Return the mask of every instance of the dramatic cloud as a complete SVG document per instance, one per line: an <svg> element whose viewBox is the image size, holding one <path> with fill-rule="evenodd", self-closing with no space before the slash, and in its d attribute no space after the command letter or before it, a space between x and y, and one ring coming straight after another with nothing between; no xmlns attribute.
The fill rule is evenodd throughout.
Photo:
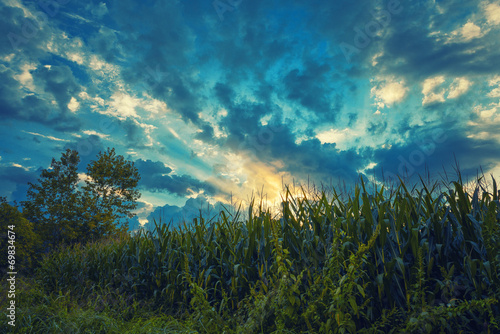
<svg viewBox="0 0 500 334"><path fill-rule="evenodd" d="M406 144L394 145L389 148L375 151L373 155L373 161L378 165L371 171L382 181L382 171L386 178L391 177L395 180L397 175L415 179L418 175L425 176L428 171L434 180L438 179L445 171L452 172L455 158L459 165L464 176L476 175L482 168L485 172L498 164L497 157L500 153L500 146L498 141L490 138L476 138L466 135L463 130L448 124L449 128L425 128L412 130L411 139ZM458 146L460 150L451 150Z"/></svg>
<svg viewBox="0 0 500 334"><path fill-rule="evenodd" d="M79 150L82 170L101 151L112 146L128 160L134 161L140 172L141 207L134 226L145 223L150 212L163 206L172 218L201 195L211 203L227 203L233 195L245 200L263 186L270 202L277 201L284 182L327 184L338 180L352 184L362 175L379 178L382 170L395 176L413 171L416 176L426 165L435 176L441 168L451 168L456 157L465 173L473 173L481 165L486 172L498 170L500 104L500 5L495 1L324 1L316 0L223 2L228 6L215 8L212 1L149 1L123 0L72 2L52 8L37 2L8 0L0 9L0 104L0 163L20 179L27 180L32 171L48 167L52 157L58 158L65 147ZM22 187L9 180L5 171L0 196L22 198Z"/></svg>
<svg viewBox="0 0 500 334"><path fill-rule="evenodd" d="M212 186L204 182L195 179L188 175L171 175L172 169L160 162L154 162L150 160L145 161L140 159L135 161L135 165L138 169L141 176L139 187L143 188L150 191L166 191L181 196L191 195L202 191L207 193L213 195L215 191Z"/></svg>
<svg viewBox="0 0 500 334"><path fill-rule="evenodd" d="M78 88L71 76L68 68L56 68L49 74L49 70L44 68L34 72L34 81L41 82L41 86L47 94L42 93L26 92L23 88L22 83L15 79L15 73L0 63L0 115L4 120L9 118L39 123L51 127L58 130L67 131L75 130L80 127L81 121L69 111L68 106L71 100L72 94L77 92ZM27 84L33 79L29 73L29 79L25 79L22 75L19 79Z"/></svg>

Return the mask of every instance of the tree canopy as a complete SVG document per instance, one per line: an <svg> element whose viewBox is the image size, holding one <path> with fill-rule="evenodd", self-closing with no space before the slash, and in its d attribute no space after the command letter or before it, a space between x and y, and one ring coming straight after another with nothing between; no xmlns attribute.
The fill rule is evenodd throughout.
<svg viewBox="0 0 500 334"><path fill-rule="evenodd" d="M36 184L30 183L27 195L27 200L23 202L23 214L27 219L35 224L35 229L45 241L45 246L51 248L56 245L90 241L127 229L127 223L122 219L134 217L132 211L137 207L136 200L140 197L140 193L135 189L140 178L138 171L132 162L125 160L123 156L117 155L114 149L109 148L104 152L100 152L95 160L86 167L86 175L78 174L78 166L80 159L77 151L68 149L62 155L59 161L53 159L50 167L42 172Z"/></svg>

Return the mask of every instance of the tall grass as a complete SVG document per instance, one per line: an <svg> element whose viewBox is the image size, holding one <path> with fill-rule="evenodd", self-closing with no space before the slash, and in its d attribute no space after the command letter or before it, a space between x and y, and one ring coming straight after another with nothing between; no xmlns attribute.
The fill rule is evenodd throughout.
<svg viewBox="0 0 500 334"><path fill-rule="evenodd" d="M174 230L159 221L154 232L143 231L133 236L122 236L113 240L68 248L47 256L37 274L38 282L48 296L65 296L80 306L92 298L94 310L108 312L119 311L124 320L133 319L136 312L150 312L187 321L191 330L207 333L269 333L273 332L314 333L381 333L406 332L425 333L458 331L480 333L499 332L500 205L497 185L493 178L491 192L480 182L469 192L460 181L448 184L445 190L437 191L439 185L423 182L410 190L403 182L388 192L383 186L368 192L363 179L346 199L335 192L303 192L297 197L287 188L283 194L281 214L276 216L252 202L244 220L240 219L242 212L221 212L218 220L208 223L201 217Z"/></svg>

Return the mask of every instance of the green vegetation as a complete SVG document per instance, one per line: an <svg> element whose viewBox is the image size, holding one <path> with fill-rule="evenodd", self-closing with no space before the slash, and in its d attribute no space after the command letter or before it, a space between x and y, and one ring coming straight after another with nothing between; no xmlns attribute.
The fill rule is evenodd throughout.
<svg viewBox="0 0 500 334"><path fill-rule="evenodd" d="M39 250L41 241L39 237L34 231L33 224L27 220L17 208L8 204L5 198L0 198L0 254L8 255L8 235L7 237L8 226L16 226L16 253L18 258L17 269L21 272L27 272L37 266L38 261L41 257L37 250ZM5 275L8 264L8 260L7 256L2 256L0 259L0 266L1 270L0 275Z"/></svg>
<svg viewBox="0 0 500 334"><path fill-rule="evenodd" d="M470 191L460 181L444 184L444 189L424 183L410 190L403 182L390 191L384 188L368 191L362 179L352 195L343 198L336 193L302 191L298 196L287 189L283 194L282 211L275 215L253 202L247 213L222 211L215 221L206 221L203 216L174 230L160 221L154 232L145 231L132 235L118 231L107 238L84 244L70 244L45 255L34 276L19 279L16 333L331 333L494 333L500 331L499 277L500 263L500 193L493 178L491 191L481 178ZM0 325L0 332L12 331L4 320ZM2 294L0 304L4 314L7 300Z"/></svg>
<svg viewBox="0 0 500 334"><path fill-rule="evenodd" d="M134 216L129 212L136 207L135 201L139 198L140 194L135 188L140 178L137 170L132 163L125 160L112 149L99 153L97 160L93 161L87 166L85 186L79 187L79 177L77 169L80 159L77 151L69 149L61 155L60 161L53 160L49 169L43 170L37 184L30 183L27 195L27 200L22 203L24 217L34 224L35 230L44 242L44 250L56 248L60 246L77 242L84 243L127 230L126 224L119 224L119 218Z"/></svg>

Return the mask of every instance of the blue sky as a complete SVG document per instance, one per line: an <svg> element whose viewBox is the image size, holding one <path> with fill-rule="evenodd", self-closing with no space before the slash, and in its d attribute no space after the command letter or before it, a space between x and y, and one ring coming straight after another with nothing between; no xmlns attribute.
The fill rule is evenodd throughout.
<svg viewBox="0 0 500 334"><path fill-rule="evenodd" d="M453 166L456 157L464 174L475 175L478 169L497 175L500 170L500 1L492 1L297 1L226 0L156 1L91 1L59 0L37 1L1 0L0 11L0 195L12 200L24 200L28 181L33 182L46 167L68 147L80 151L82 180L87 163L106 147L115 147L118 153L135 163L141 173L139 219L142 223L150 213L163 207L177 213L203 203L228 203L231 198L245 200L263 188L270 202L278 200L282 182L354 183L361 173L380 182L382 175L396 177L405 173L416 176L427 169L432 177Z"/></svg>

